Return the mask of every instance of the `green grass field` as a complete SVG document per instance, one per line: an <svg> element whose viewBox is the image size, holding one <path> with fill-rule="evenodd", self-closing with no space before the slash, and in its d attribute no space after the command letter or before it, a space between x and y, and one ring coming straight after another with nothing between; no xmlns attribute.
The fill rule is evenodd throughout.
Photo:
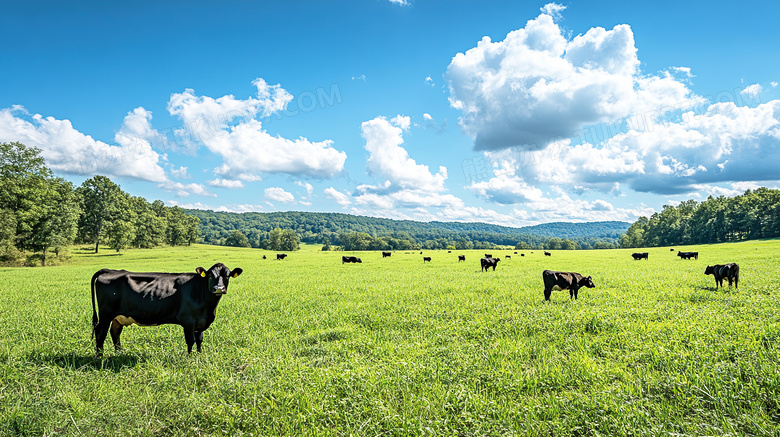
<svg viewBox="0 0 780 437"><path fill-rule="evenodd" d="M424 264L419 253L394 252L391 258L382 259L380 251L355 253L364 263L341 265L342 252L320 252L318 246L291 253L286 260L276 262L274 252L203 246L94 253L75 247L70 265L42 268L0 268L0 435L358 435L780 435L780 240L678 248L700 251L699 260L681 260L666 248L648 249L649 261L633 261L630 250L554 251L550 258L537 251L522 258L511 251L493 251L493 255L513 255L494 272L480 273L479 259L484 251L424 251L433 261ZM137 271L189 271L218 262L245 270L219 304L217 319L205 334L204 353L188 355L180 326L126 327L122 339L124 351L115 353L108 340L104 358L94 358L89 280L99 268L121 268ZM552 301L544 303L541 273L544 269L575 271L592 276L597 288L581 290L579 300L571 303L567 292L553 292ZM714 289L714 278L702 274L707 264L738 262L741 267L740 290ZM457 263L457 254L465 254L466 262Z"/></svg>

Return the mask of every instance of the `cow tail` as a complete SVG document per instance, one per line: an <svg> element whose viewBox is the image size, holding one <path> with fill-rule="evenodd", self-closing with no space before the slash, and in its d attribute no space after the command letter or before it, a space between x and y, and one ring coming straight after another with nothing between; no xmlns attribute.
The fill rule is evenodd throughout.
<svg viewBox="0 0 780 437"><path fill-rule="evenodd" d="M98 316L96 311L95 294L95 282L98 277L105 271L101 270L94 274L92 278L90 283L91 289L91 295L93 312L92 323L93 327L92 328L92 338L94 338L97 325L99 322Z"/></svg>

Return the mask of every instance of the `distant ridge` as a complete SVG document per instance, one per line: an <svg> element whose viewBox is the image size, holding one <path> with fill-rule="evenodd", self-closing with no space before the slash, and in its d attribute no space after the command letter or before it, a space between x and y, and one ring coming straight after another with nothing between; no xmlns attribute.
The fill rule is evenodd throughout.
<svg viewBox="0 0 780 437"><path fill-rule="evenodd" d="M202 239L209 244L219 244L231 231L239 230L251 240L264 238L264 234L276 228L296 230L302 241L309 243L322 243L326 238L335 245L340 233L363 232L375 237L392 236L396 238L406 238L419 242L442 239L452 242L465 239L470 241L513 246L522 240L534 247L540 247L550 238L572 239L586 249L598 241L616 244L619 238L629 227L630 223L618 221L609 221L578 223L556 222L518 228L478 222L455 222L399 220L337 213L301 212L297 211L262 213L258 212L237 213L190 209L185 213L199 218Z"/></svg>

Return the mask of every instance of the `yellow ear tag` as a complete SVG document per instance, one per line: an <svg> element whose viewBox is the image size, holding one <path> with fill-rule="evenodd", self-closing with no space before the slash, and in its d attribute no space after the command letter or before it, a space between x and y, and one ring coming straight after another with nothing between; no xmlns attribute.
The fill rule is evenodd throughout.
<svg viewBox="0 0 780 437"><path fill-rule="evenodd" d="M207 272L203 271L199 274L203 277L206 277L206 273Z"/></svg>
<svg viewBox="0 0 780 437"><path fill-rule="evenodd" d="M236 278L238 275L235 273L231 274L231 277Z"/></svg>

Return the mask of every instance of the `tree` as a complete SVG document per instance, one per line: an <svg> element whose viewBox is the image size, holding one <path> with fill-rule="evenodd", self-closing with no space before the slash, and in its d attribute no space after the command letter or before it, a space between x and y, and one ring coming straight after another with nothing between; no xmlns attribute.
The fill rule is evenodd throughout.
<svg viewBox="0 0 780 437"><path fill-rule="evenodd" d="M298 250L300 246L300 241L296 232L291 229L284 229L276 228L269 233L270 247L271 250L280 251L291 251Z"/></svg>
<svg viewBox="0 0 780 437"><path fill-rule="evenodd" d="M98 175L85 181L76 191L80 201L82 212L79 222L79 236L82 241L95 243L95 253L98 253L99 243L114 220L120 219L120 214L128 208L126 197L118 185L105 176Z"/></svg>
<svg viewBox="0 0 780 437"><path fill-rule="evenodd" d="M227 246L238 247L249 247L251 246L248 239L242 232L238 230L233 230L228 236L225 240L224 244Z"/></svg>
<svg viewBox="0 0 780 437"><path fill-rule="evenodd" d="M123 220L116 220L111 223L106 232L107 245L118 252L122 249L125 249L130 246L136 237L136 230L132 222Z"/></svg>
<svg viewBox="0 0 780 437"><path fill-rule="evenodd" d="M49 248L57 250L72 243L76 235L78 227L78 219L80 210L72 184L60 178L52 178L47 181L48 185L41 194L40 200L41 204L37 210L37 214L32 233L27 243L34 251L41 252L42 265L45 266Z"/></svg>

